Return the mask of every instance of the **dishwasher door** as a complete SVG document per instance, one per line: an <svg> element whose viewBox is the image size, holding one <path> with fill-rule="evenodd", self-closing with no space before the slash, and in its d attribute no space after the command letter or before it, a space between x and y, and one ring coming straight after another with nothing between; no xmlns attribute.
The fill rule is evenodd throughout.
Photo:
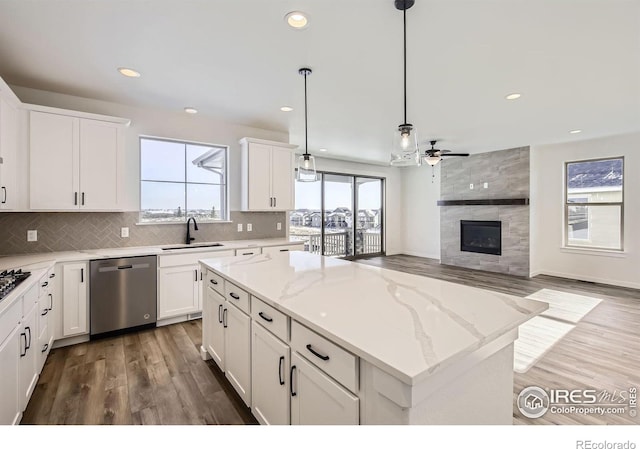
<svg viewBox="0 0 640 449"><path fill-rule="evenodd" d="M142 326L154 326L156 322L157 310L157 256L143 256L124 258L94 260L90 262L90 332L91 336Z"/></svg>

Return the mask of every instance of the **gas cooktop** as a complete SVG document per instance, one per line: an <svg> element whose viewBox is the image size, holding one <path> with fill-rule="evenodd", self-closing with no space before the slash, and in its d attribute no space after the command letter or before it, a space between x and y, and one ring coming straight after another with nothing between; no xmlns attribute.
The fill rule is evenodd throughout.
<svg viewBox="0 0 640 449"><path fill-rule="evenodd" d="M29 272L24 272L20 269L18 270L6 270L0 273L0 300L7 296L11 291L23 281L28 278L32 274Z"/></svg>

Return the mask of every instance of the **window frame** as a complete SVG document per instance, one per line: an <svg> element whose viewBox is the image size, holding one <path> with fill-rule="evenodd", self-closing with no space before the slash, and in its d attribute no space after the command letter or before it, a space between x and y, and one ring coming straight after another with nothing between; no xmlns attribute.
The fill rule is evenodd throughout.
<svg viewBox="0 0 640 449"><path fill-rule="evenodd" d="M151 140L189 145L194 145L218 148L224 150L225 168L223 176L225 181L224 184L200 183L193 183L187 182L186 177L184 182L170 181L165 181L169 183L182 184L185 188L185 200L188 200L186 187L190 184L215 185L224 186L224 194L223 198L225 214L219 219L198 220L198 223L230 223L229 177L229 145L215 144L203 142L172 138L144 135L140 135L138 141L138 161L139 165L138 192L139 203L138 201L139 216L137 224L144 225L184 225L189 217L187 213L188 208L188 204L185 204L185 209L184 220L180 221L143 221L142 216L142 183L146 181L142 179L142 140ZM160 181L147 180L147 182L164 182Z"/></svg>
<svg viewBox="0 0 640 449"><path fill-rule="evenodd" d="M625 160L624 156L609 156L607 157L569 161L565 161L564 166L564 230L563 228L564 243L563 247L567 249L590 251L601 251L617 253L624 253L624 227L625 177ZM569 165L572 164L614 160L622 160L622 185L621 200L618 202L597 202L593 203L585 202L569 202L568 169ZM615 248L603 247L599 246L577 245L569 243L569 206L585 206L589 207L612 206L620 206L620 248Z"/></svg>

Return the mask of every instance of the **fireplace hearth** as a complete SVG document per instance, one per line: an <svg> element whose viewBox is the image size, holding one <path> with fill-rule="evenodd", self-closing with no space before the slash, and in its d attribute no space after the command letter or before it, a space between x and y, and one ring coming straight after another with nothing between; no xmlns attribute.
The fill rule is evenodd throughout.
<svg viewBox="0 0 640 449"><path fill-rule="evenodd" d="M486 254L501 255L502 251L501 225L501 221L484 221L460 220L460 235L461 251L472 252Z"/></svg>

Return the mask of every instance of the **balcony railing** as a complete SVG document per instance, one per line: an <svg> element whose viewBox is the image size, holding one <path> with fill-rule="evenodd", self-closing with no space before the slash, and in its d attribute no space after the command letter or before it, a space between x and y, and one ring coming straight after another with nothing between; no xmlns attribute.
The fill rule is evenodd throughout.
<svg viewBox="0 0 640 449"><path fill-rule="evenodd" d="M325 233L324 238L325 242L324 251L324 255L331 256L345 256L350 255L350 233L348 231L335 233ZM356 254L372 254L382 252L381 241L381 235L378 233L367 233L363 231L356 231ZM321 254L322 250L322 236L318 234L309 235L308 246L308 251L317 254Z"/></svg>

